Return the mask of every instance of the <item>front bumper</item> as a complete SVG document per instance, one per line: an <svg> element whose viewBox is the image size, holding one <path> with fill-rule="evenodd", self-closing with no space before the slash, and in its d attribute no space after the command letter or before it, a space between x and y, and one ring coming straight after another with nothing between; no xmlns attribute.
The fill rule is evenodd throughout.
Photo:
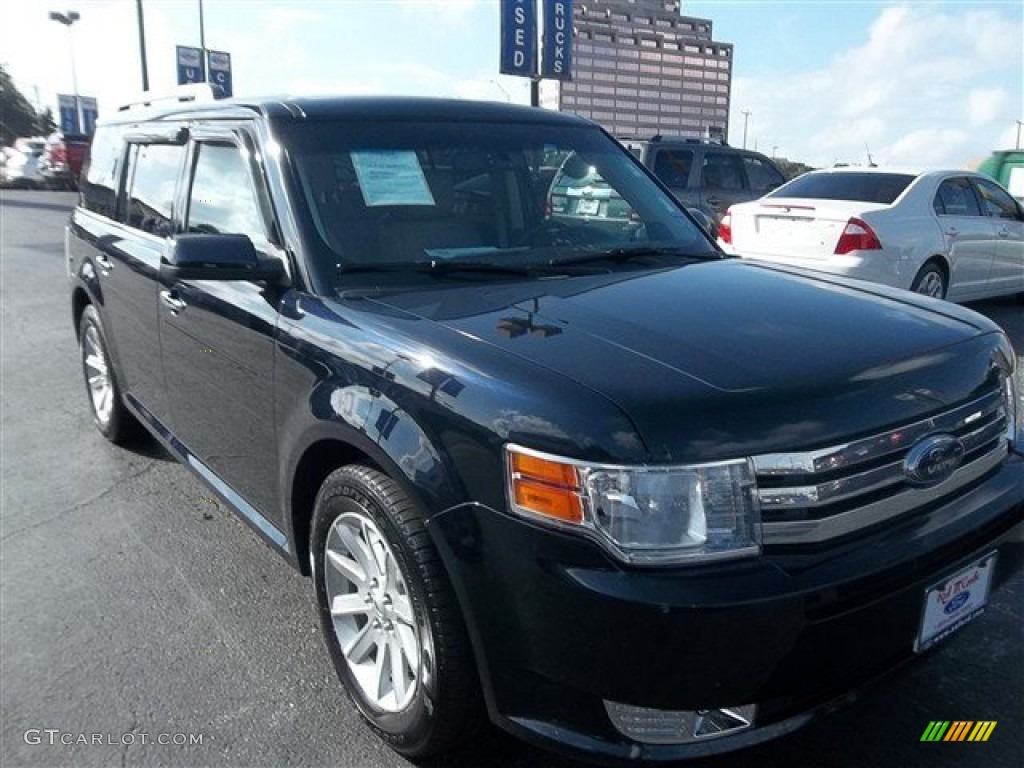
<svg viewBox="0 0 1024 768"><path fill-rule="evenodd" d="M666 761L732 750L785 733L850 699L857 690L913 657L927 588L993 550L999 551L992 592L1021 568L1024 554L1024 458L1014 455L997 470L956 497L829 546L771 551L756 559L701 566L637 569L615 563L593 544L478 505L463 505L432 518L430 525L458 595L473 643L491 719L503 728L551 749L602 760ZM604 701L660 710L701 710L756 705L754 727L729 735L683 744L641 744L621 734L607 715Z"/></svg>

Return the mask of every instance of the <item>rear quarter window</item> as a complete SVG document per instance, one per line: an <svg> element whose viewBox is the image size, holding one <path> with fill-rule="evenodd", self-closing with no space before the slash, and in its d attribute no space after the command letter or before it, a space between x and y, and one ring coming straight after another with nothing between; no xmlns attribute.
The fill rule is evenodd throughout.
<svg viewBox="0 0 1024 768"><path fill-rule="evenodd" d="M111 217L115 216L123 148L123 136L125 128L121 126L101 126L97 130L82 171L81 200L83 207L100 215Z"/></svg>
<svg viewBox="0 0 1024 768"><path fill-rule="evenodd" d="M763 194L785 183L785 177L768 161L755 156L744 156L743 160L748 179L750 189L755 192Z"/></svg>
<svg viewBox="0 0 1024 768"><path fill-rule="evenodd" d="M831 173L809 174L799 177L770 195L774 198L807 198L881 203L890 204L897 199L916 177L912 174L880 173Z"/></svg>

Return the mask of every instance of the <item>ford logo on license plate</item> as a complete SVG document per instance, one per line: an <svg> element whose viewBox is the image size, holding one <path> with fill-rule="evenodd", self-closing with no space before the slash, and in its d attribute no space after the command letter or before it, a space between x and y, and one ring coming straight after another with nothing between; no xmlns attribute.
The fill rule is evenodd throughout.
<svg viewBox="0 0 1024 768"><path fill-rule="evenodd" d="M962 462L965 452L962 442L953 435L933 435L922 440L912 447L905 459L903 465L904 474L909 483L921 486L928 486L938 484L949 478Z"/></svg>

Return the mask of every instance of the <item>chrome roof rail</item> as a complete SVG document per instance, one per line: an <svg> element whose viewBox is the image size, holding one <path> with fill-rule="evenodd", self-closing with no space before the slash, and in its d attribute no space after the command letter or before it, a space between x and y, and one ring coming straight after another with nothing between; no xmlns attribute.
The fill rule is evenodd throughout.
<svg viewBox="0 0 1024 768"><path fill-rule="evenodd" d="M192 103L211 102L223 98L224 94L223 88L217 84L205 83L190 83L192 84L181 85L171 90L158 92L148 91L129 101L119 105L118 111L125 111L135 108L142 108L160 105L172 105L176 103Z"/></svg>

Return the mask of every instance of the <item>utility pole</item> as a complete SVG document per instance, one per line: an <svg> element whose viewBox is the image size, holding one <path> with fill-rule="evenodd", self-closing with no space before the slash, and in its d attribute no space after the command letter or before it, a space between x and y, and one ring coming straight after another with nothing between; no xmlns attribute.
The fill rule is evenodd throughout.
<svg viewBox="0 0 1024 768"><path fill-rule="evenodd" d="M749 118L752 113L750 110L743 110L742 113L744 117L743 142L743 149L746 149L747 145L747 136L748 122Z"/></svg>
<svg viewBox="0 0 1024 768"><path fill-rule="evenodd" d="M1021 129L1023 124L1024 126L1024 121L1018 120L1014 122L1016 122L1017 129L1016 134L1016 138L1015 149L1021 149Z"/></svg>
<svg viewBox="0 0 1024 768"><path fill-rule="evenodd" d="M199 10L200 41L200 48L201 48L205 66L206 53L203 6L203 0L198 0Z"/></svg>
<svg viewBox="0 0 1024 768"><path fill-rule="evenodd" d="M72 25L81 19L79 12L69 10L65 13L49 12L49 18L67 27L69 46L76 116L78 132L84 132L85 128L78 87L72 31Z"/></svg>
<svg viewBox="0 0 1024 768"><path fill-rule="evenodd" d="M149 90L149 84L146 45L144 19L142 0L136 0L139 43L141 66L142 84L142 88L144 92Z"/></svg>

